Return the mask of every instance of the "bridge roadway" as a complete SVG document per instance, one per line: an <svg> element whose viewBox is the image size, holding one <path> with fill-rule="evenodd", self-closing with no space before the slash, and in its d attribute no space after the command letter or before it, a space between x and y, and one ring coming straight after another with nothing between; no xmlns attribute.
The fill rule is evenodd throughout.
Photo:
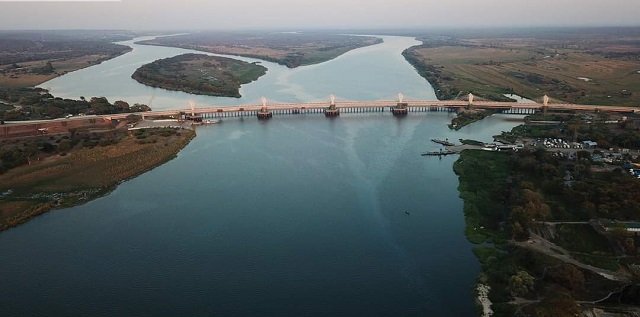
<svg viewBox="0 0 640 317"><path fill-rule="evenodd" d="M504 113L519 114L531 114L537 111L565 111L569 110L582 111L596 111L620 113L640 113L640 107L603 106L568 104L551 104L479 101L475 101L470 105L468 101L408 100L401 102L408 112L447 111L451 112L464 108L489 109ZM203 119L226 117L237 117L262 116L266 113L266 118L274 115L317 113L323 113L332 105L328 102L312 102L310 103L283 103L267 105L248 105L205 107L134 113L147 118L169 116L178 119L183 115L188 118L192 114ZM66 131L72 128L105 126L110 125L112 119L123 119L133 113L79 116L47 120L6 122L5 126L0 124L0 138L5 138L38 135L41 130L52 132ZM399 101L391 100L383 100L381 101L340 101L334 104L335 109L342 113L385 112L400 106Z"/></svg>
<svg viewBox="0 0 640 317"><path fill-rule="evenodd" d="M536 103L497 102L489 101L476 101L470 106L468 102L455 100L447 101L425 100L406 100L407 107L410 112L432 111L456 111L457 109L469 107L479 109L497 110L508 113L530 113L537 111L545 110L544 104ZM245 116L251 116L262 110L264 105L248 105L207 107L200 107L192 109L157 111L139 113L148 116L160 116L175 115L181 112L208 117ZM334 107L342 112L379 112L397 105L399 101L387 100L377 101L337 101ZM275 114L308 113L320 113L329 107L329 102L312 102L310 103L282 103L266 105L266 109ZM546 106L546 111L598 111L620 113L640 113L640 107L610 106L566 104L550 104ZM129 114L112 115L113 118L122 117Z"/></svg>
<svg viewBox="0 0 640 317"><path fill-rule="evenodd" d="M538 103L522 103L508 102L476 101L470 106L468 102L455 100L448 101L426 100L405 100L409 112L436 111L455 111L462 108L489 109L509 113L531 113L544 110L545 105ZM175 116L181 113L198 115L206 118L240 116L254 116L263 109L263 105L252 104L247 105L205 107L199 107L191 109L178 109L143 112L135 114L147 117L162 116ZM380 100L376 101L337 101L334 107L343 113L360 112L375 112L386 111L398 105L398 101L390 100ZM330 106L329 102L311 102L309 103L280 103L267 105L267 110L275 114L316 113L321 113ZM550 104L546 106L546 111L567 111L571 110L582 111L598 111L620 113L640 113L640 107L610 106L566 104ZM116 114L89 116L77 116L66 119L59 119L32 121L6 122L8 125L46 123L50 122L72 120L85 120L89 118L102 119L123 119L133 113Z"/></svg>

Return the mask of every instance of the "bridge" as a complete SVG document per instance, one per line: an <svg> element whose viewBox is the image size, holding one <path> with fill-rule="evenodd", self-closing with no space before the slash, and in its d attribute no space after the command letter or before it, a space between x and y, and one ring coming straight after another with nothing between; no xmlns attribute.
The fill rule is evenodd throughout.
<svg viewBox="0 0 640 317"><path fill-rule="evenodd" d="M640 107L589 105L583 105L563 103L551 103L546 95L543 103L526 103L483 101L474 101L474 96L470 94L468 100L450 100L446 101L432 100L405 100L400 93L398 100L356 101L343 101L337 102L333 96L329 102L291 103L284 103L268 104L264 98L261 105L254 104L230 106L202 107L193 107L189 109L145 112L139 114L145 116L174 116L182 114L186 118L197 118L202 119L232 117L246 117L251 116L266 119L270 118L274 115L307 114L317 113L324 114L329 117L334 117L342 113L391 112L396 115L405 115L411 112L422 112L437 111L456 112L462 109L478 109L491 110L508 114L532 114L538 111L579 111L625 113L640 113ZM111 117L122 117L128 114L122 114Z"/></svg>
<svg viewBox="0 0 640 317"><path fill-rule="evenodd" d="M262 104L253 104L229 106L197 107L193 105L189 108L183 109L142 112L133 114L149 118L155 118L170 117L176 119L199 121L209 119L229 117L256 117L260 119L269 119L276 115L323 114L328 117L336 117L344 113L390 112L394 115L399 116L407 115L412 112L428 112L435 111L456 112L462 109L484 109L509 114L531 114L541 111L572 111L605 112L625 114L640 114L640 107L589 105L583 105L563 103L550 103L548 97L544 96L543 103L527 103L484 101L475 101L474 96L470 94L467 100L406 100L400 93L397 100L358 101L336 101L333 96L326 102L292 103L282 103L268 104L266 98L262 99ZM21 135L35 135L42 129L54 129L67 130L71 127L87 127L110 124L111 120L120 120L132 115L132 113L89 116L78 116L64 119L12 122L0 126L0 138L6 138Z"/></svg>

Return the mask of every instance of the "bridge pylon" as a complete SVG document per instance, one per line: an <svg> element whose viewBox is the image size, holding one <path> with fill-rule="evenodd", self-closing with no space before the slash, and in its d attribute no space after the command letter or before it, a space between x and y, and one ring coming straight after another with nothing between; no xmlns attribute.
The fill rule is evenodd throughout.
<svg viewBox="0 0 640 317"><path fill-rule="evenodd" d="M394 116L404 116L408 114L408 103L404 102L404 96L401 92L398 95L398 102L396 106L391 108L391 111Z"/></svg>
<svg viewBox="0 0 640 317"><path fill-rule="evenodd" d="M202 122L202 116L200 115L196 115L195 111L196 105L193 101L189 101L189 105L191 112L185 115L185 120L196 122Z"/></svg>
<svg viewBox="0 0 640 317"><path fill-rule="evenodd" d="M469 93L468 96L468 108L471 108L473 106L474 100L474 95L471 93Z"/></svg>
<svg viewBox="0 0 640 317"><path fill-rule="evenodd" d="M548 108L549 100L550 98L545 94L543 97L543 115L545 115L546 116Z"/></svg>
<svg viewBox="0 0 640 317"><path fill-rule="evenodd" d="M264 97L261 98L262 103L262 107L260 109L257 114L258 119L262 120L264 119L268 119L272 118L273 114L272 112L268 110L267 103L267 99Z"/></svg>
<svg viewBox="0 0 640 317"><path fill-rule="evenodd" d="M331 94L330 99L330 103L328 108L324 109L324 113L326 117L336 117L340 115L339 109L336 106L335 100L335 96Z"/></svg>

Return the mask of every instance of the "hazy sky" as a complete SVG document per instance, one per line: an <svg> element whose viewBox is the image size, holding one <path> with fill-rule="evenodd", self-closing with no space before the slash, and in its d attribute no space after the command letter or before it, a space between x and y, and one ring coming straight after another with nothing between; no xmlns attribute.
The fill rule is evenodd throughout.
<svg viewBox="0 0 640 317"><path fill-rule="evenodd" d="M527 26L640 25L640 0L415 0L197 0L128 0L95 2L69 1L63 2L20 0L0 0L0 29L177 29L220 29L273 28L290 29L315 28L385 28L438 27Z"/></svg>

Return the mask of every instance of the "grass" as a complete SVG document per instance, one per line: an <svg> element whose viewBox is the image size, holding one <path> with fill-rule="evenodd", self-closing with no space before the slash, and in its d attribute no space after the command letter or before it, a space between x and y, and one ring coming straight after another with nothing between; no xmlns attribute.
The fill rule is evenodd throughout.
<svg viewBox="0 0 640 317"><path fill-rule="evenodd" d="M470 92L494 100L504 100L504 93L513 93L534 100L540 100L543 95L547 94L556 100L582 104L625 105L637 105L640 100L640 75L635 71L640 70L640 61L631 59L613 58L586 50L555 48L546 48L544 43L531 39L509 39L492 38L476 40L462 40L440 46L423 45L408 49L404 55L440 92L441 99L452 99ZM586 81L579 78L591 79Z"/></svg>
<svg viewBox="0 0 640 317"><path fill-rule="evenodd" d="M76 147L64 156L50 157L42 161L12 169L0 176L0 194L12 189L13 193L0 199L0 230L4 230L24 222L37 215L56 207L69 207L107 193L122 181L136 176L173 158L191 139L196 134L192 131L186 130L180 131L161 129L139 132L145 134L145 142L140 142L138 136L128 135L117 143L104 146L88 147Z"/></svg>

